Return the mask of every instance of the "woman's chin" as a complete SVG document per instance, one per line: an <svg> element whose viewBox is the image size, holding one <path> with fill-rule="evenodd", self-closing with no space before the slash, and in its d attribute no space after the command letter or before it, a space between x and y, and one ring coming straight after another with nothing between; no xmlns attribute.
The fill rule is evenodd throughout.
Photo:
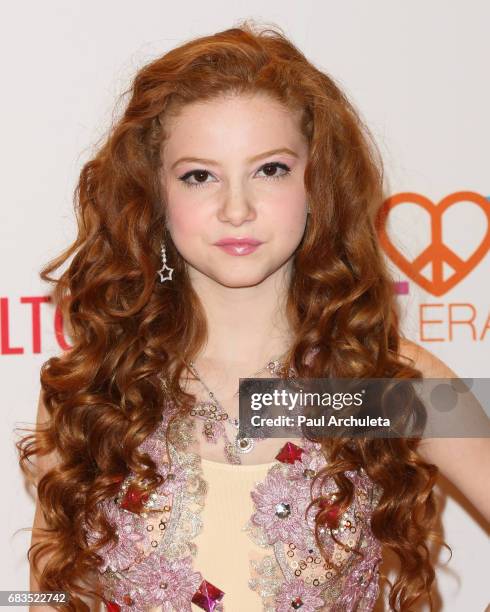
<svg viewBox="0 0 490 612"><path fill-rule="evenodd" d="M241 288L257 286L265 280L268 275L262 270L252 270L247 272L243 271L230 271L213 274L213 279L220 284L226 287L233 288Z"/></svg>

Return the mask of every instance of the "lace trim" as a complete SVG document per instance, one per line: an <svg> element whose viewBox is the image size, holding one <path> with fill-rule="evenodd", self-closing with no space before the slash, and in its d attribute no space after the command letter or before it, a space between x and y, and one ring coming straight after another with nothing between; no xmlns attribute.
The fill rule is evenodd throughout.
<svg viewBox="0 0 490 612"><path fill-rule="evenodd" d="M197 552L196 545L192 541L202 530L202 519L200 515L203 509L208 488L206 481L202 477L202 472L199 455L179 453L171 446L169 448L172 461L178 462L186 477L186 486L179 489L174 496L173 507L169 522L169 527L166 531L160 545L161 553L172 559L180 558L188 554L195 556Z"/></svg>
<svg viewBox="0 0 490 612"><path fill-rule="evenodd" d="M198 550L193 540L202 530L202 519L200 515L203 509L207 492L207 482L203 479L199 455L184 452L193 436L193 422L180 418L169 425L169 445L165 444L165 422L145 441L140 448L149 454L155 461L161 474L165 476L172 475L149 498L144 505L144 511L137 513L123 509L112 500L108 500L102 505L109 521L115 524L118 537L117 544L106 547L99 553L104 560L100 580L105 599L118 603L122 612L145 612L149 606L160 605L167 612L184 609L191 611L191 599L204 577L192 569L192 560ZM120 500L134 479L131 473L122 484L120 493L116 499ZM97 534L86 530L89 543L97 539ZM171 462L162 461L168 447ZM168 585L172 592L164 592Z"/></svg>
<svg viewBox="0 0 490 612"><path fill-rule="evenodd" d="M248 583L250 588L258 593L262 600L264 612L275 612L274 600L283 582L284 578L280 570L275 557L271 555L266 555L259 561L251 561L251 567L255 577L250 579Z"/></svg>

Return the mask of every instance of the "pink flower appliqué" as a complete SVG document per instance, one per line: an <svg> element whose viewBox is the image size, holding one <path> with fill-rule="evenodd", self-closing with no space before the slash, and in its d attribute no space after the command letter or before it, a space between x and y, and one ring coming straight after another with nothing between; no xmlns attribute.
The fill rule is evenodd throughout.
<svg viewBox="0 0 490 612"><path fill-rule="evenodd" d="M319 594L318 588L308 585L302 579L292 579L294 580L284 582L275 600L275 612L290 612L298 608L302 612L314 612L323 608L326 603Z"/></svg>
<svg viewBox="0 0 490 612"><path fill-rule="evenodd" d="M139 445L138 450L143 453L147 453L154 462L159 465L166 455L166 444L164 439L162 439L163 435L161 430L161 426L159 426L156 431L151 434Z"/></svg>
<svg viewBox="0 0 490 612"><path fill-rule="evenodd" d="M125 578L119 581L115 587L114 592L115 599L120 605L123 612L127 610L133 612L144 610L148 607L161 604L163 612L171 612L175 610L182 612L192 612L191 601L202 580L200 572L193 571L191 556L176 560L169 560L155 551L146 557L141 563L137 563L125 574ZM127 607L128 599L130 597L131 605Z"/></svg>
<svg viewBox="0 0 490 612"><path fill-rule="evenodd" d="M343 587L343 592L341 597L336 604L336 609L340 612L351 612L355 610L361 598L365 604L370 606L370 611L374 606L379 594L379 575L378 566L382 559L382 551L380 543L369 533L367 540L369 544L364 551L365 557L356 563L348 574Z"/></svg>
<svg viewBox="0 0 490 612"><path fill-rule="evenodd" d="M317 452L321 451L322 445L320 442L315 442L306 437L302 437L301 440L301 447L308 453L313 452Z"/></svg>
<svg viewBox="0 0 490 612"><path fill-rule="evenodd" d="M150 457L157 465L160 473L165 479L164 483L155 490L158 495L166 496L171 493L174 493L185 485L187 477L185 471L178 460L173 460L170 466L167 456L167 447L164 436L165 428L172 412L169 408L164 419L157 429L139 445L140 452L147 453Z"/></svg>
<svg viewBox="0 0 490 612"><path fill-rule="evenodd" d="M102 502L101 506L108 521L115 529L117 539L117 543L109 542L96 553L103 558L103 565L99 567L99 571L103 573L109 567L113 570L117 571L126 569L132 564L139 554L139 550L135 543L143 540L142 528L143 522L141 517L133 513L127 512L119 508L112 497ZM101 534L97 531L87 531L87 542L91 545L95 544L101 538Z"/></svg>
<svg viewBox="0 0 490 612"><path fill-rule="evenodd" d="M306 507L309 502L308 488L295 482L287 480L283 474L273 471L268 473L266 479L262 482L257 484L251 494L256 510L251 518L252 523L263 528L269 544L273 544L281 540L293 543L299 548L303 548L310 535L308 526L304 518Z"/></svg>
<svg viewBox="0 0 490 612"><path fill-rule="evenodd" d="M309 487L311 484L311 479L315 473L325 466L326 462L324 457L321 453L315 452L304 452L299 460L296 460L293 464L289 466L289 478L296 481L302 482L308 482Z"/></svg>
<svg viewBox="0 0 490 612"><path fill-rule="evenodd" d="M178 409L174 403L170 401L165 401L165 407L161 415L161 420L154 432L147 437L139 446L139 451L148 453L154 462L158 465L163 461L166 456L166 450L167 446L166 437L166 433L170 420L178 413Z"/></svg>
<svg viewBox="0 0 490 612"><path fill-rule="evenodd" d="M327 464L324 455L316 449L310 449L310 452L304 452L299 460L295 461L292 465L288 466L288 477L299 485L307 488L310 495L315 498L321 495L329 495L337 491L337 486L333 478L329 478L325 482L321 477L313 481L315 475ZM308 517L308 522L313 529L314 527L314 518L312 514L315 508L311 508ZM346 472L347 476L350 473Z"/></svg>

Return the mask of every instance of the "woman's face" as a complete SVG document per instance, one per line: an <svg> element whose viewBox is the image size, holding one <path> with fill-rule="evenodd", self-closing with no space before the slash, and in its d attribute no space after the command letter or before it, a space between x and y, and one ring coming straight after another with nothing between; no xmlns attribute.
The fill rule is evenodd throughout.
<svg viewBox="0 0 490 612"><path fill-rule="evenodd" d="M271 275L290 270L293 255L304 234L307 216L307 197L304 185L304 172L307 160L308 145L299 128L299 117L265 94L221 98L186 105L177 116L166 120L168 136L162 147L161 183L167 207L167 226L176 247L187 263L191 280L198 281L204 276L228 287L245 287L259 284ZM243 246L226 250L214 243L227 238L252 238L262 243L251 252L244 251Z"/></svg>

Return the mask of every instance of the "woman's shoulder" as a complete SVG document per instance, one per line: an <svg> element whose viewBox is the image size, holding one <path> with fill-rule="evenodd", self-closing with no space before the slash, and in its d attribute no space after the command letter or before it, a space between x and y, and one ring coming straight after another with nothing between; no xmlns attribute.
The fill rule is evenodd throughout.
<svg viewBox="0 0 490 612"><path fill-rule="evenodd" d="M458 378L457 374L442 360L429 350L423 346L409 339L402 337L399 344L399 353L401 358L414 367L422 372L424 378Z"/></svg>

